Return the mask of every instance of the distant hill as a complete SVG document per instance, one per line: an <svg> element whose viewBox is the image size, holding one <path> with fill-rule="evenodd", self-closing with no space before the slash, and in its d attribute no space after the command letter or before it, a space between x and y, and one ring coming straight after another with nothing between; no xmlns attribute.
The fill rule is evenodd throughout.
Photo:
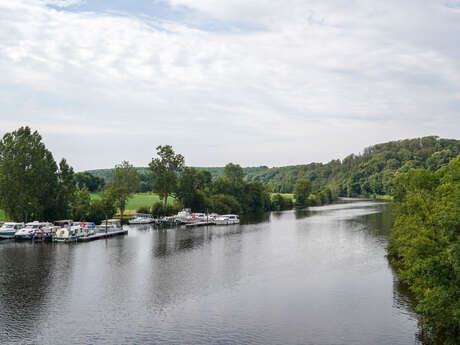
<svg viewBox="0 0 460 345"><path fill-rule="evenodd" d="M331 188L338 196L363 196L392 194L392 180L398 173L407 171L411 168L424 167L435 171L441 166L446 164L460 153L460 140L450 139L442 139L436 136L429 136L420 138L400 140L375 145L364 149L363 153L358 155L352 154L342 160L333 160L328 163L313 163L301 165L269 168L265 166L243 168L247 181L259 181L268 186L273 192L286 193L292 193L297 179L306 178L312 182L313 193L325 187ZM224 175L224 167L198 167L197 169L210 171L214 179ZM110 178L111 170L107 169L89 170L89 172L106 180ZM138 170L140 174L148 173L148 168L141 166Z"/></svg>
<svg viewBox="0 0 460 345"><path fill-rule="evenodd" d="M435 136L394 141L376 145L366 148L362 154L358 155L352 154L342 160L333 160L326 164L316 163L267 169L259 172L248 174L247 181L259 181L269 186L273 192L292 193L297 179L304 178L309 179L312 183L313 192L328 186L340 196L363 196L392 194L392 180L394 176L411 168L424 167L435 171L441 166L446 164L460 153L460 140L448 139L441 139Z"/></svg>
<svg viewBox="0 0 460 345"><path fill-rule="evenodd" d="M224 175L224 167L196 167L196 169L209 171L214 179ZM104 178L106 181L110 179L111 175L111 169L96 169L94 170L89 170L87 171L95 176ZM260 173L270 168L266 166L262 166L260 167L249 167L243 168L245 175L254 174ZM138 173L143 174L149 173L149 168L145 167L137 167Z"/></svg>

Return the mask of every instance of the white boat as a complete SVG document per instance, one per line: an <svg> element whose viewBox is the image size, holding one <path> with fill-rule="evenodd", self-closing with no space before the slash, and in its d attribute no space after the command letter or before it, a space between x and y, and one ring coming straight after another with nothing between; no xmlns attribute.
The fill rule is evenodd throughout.
<svg viewBox="0 0 460 345"><path fill-rule="evenodd" d="M95 234L96 227L94 223L88 222L73 222L71 226L62 227L57 230L53 236L52 240L55 242L66 242L77 241L78 238L87 237L91 236Z"/></svg>
<svg viewBox="0 0 460 345"><path fill-rule="evenodd" d="M35 233L40 231L43 228L52 224L49 224L51 223L34 221L35 222L32 222L26 223L25 227L17 231L15 235L15 240L30 240L34 237Z"/></svg>
<svg viewBox="0 0 460 345"><path fill-rule="evenodd" d="M222 225L239 224L240 222L238 215L230 214L226 215L224 215L216 217L215 219L215 223L218 225Z"/></svg>
<svg viewBox="0 0 460 345"><path fill-rule="evenodd" d="M117 231L122 229L121 223L120 219L110 219L106 221L105 220L98 226L97 227L97 231L100 232L104 232Z"/></svg>
<svg viewBox="0 0 460 345"><path fill-rule="evenodd" d="M0 239L3 239L14 238L17 231L24 227L24 223L6 222L0 227Z"/></svg>
<svg viewBox="0 0 460 345"><path fill-rule="evenodd" d="M52 225L48 225L41 228L37 231L34 233L33 238L34 241L52 241L52 239L55 233L61 228L60 226Z"/></svg>
<svg viewBox="0 0 460 345"><path fill-rule="evenodd" d="M191 216L192 221L198 222L207 221L209 219L205 213L192 213Z"/></svg>
<svg viewBox="0 0 460 345"><path fill-rule="evenodd" d="M191 209L187 208L179 212L178 213L176 216L174 216L175 221L182 223L187 223L192 221L192 218Z"/></svg>
<svg viewBox="0 0 460 345"><path fill-rule="evenodd" d="M149 224L154 222L154 219L151 217L146 216L142 216L138 215L131 219L130 219L128 223L131 225L138 225Z"/></svg>

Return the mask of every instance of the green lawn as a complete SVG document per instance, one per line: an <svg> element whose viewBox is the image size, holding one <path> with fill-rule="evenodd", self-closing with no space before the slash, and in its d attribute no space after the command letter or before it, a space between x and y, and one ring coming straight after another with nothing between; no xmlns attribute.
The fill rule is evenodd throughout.
<svg viewBox="0 0 460 345"><path fill-rule="evenodd" d="M275 194L281 194L284 198L293 199L294 201L294 194L290 193L271 193L272 198Z"/></svg>
<svg viewBox="0 0 460 345"><path fill-rule="evenodd" d="M156 202L160 201L159 197L157 194L153 193L138 193L133 196L133 197L129 199L126 208L126 210L130 210L135 211L141 207L150 207ZM91 194L91 199L97 199L101 197L97 194ZM168 204L172 204L174 202L174 198L170 197L168 199Z"/></svg>

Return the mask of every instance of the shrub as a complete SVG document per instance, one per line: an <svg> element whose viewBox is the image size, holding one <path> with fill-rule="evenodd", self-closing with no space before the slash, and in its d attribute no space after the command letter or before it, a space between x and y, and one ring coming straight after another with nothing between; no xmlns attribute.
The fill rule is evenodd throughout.
<svg viewBox="0 0 460 345"><path fill-rule="evenodd" d="M230 195L219 194L213 195L210 199L212 211L221 214L227 214L232 213L237 214L241 213L241 207L236 198Z"/></svg>
<svg viewBox="0 0 460 345"><path fill-rule="evenodd" d="M138 208L136 212L139 213L146 214L150 214L151 212L150 208L148 207L141 207L139 208Z"/></svg>

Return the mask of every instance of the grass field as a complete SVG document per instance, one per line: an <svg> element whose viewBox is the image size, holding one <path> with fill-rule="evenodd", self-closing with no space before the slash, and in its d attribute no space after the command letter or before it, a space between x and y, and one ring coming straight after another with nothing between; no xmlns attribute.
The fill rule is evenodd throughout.
<svg viewBox="0 0 460 345"><path fill-rule="evenodd" d="M157 194L153 193L138 193L128 200L128 202L126 208L127 211L135 211L141 207L151 207L155 202L159 202L160 200L159 196ZM173 203L175 199L169 196L168 200L168 204L172 204ZM97 194L91 194L91 198L94 199L98 199L100 196Z"/></svg>

